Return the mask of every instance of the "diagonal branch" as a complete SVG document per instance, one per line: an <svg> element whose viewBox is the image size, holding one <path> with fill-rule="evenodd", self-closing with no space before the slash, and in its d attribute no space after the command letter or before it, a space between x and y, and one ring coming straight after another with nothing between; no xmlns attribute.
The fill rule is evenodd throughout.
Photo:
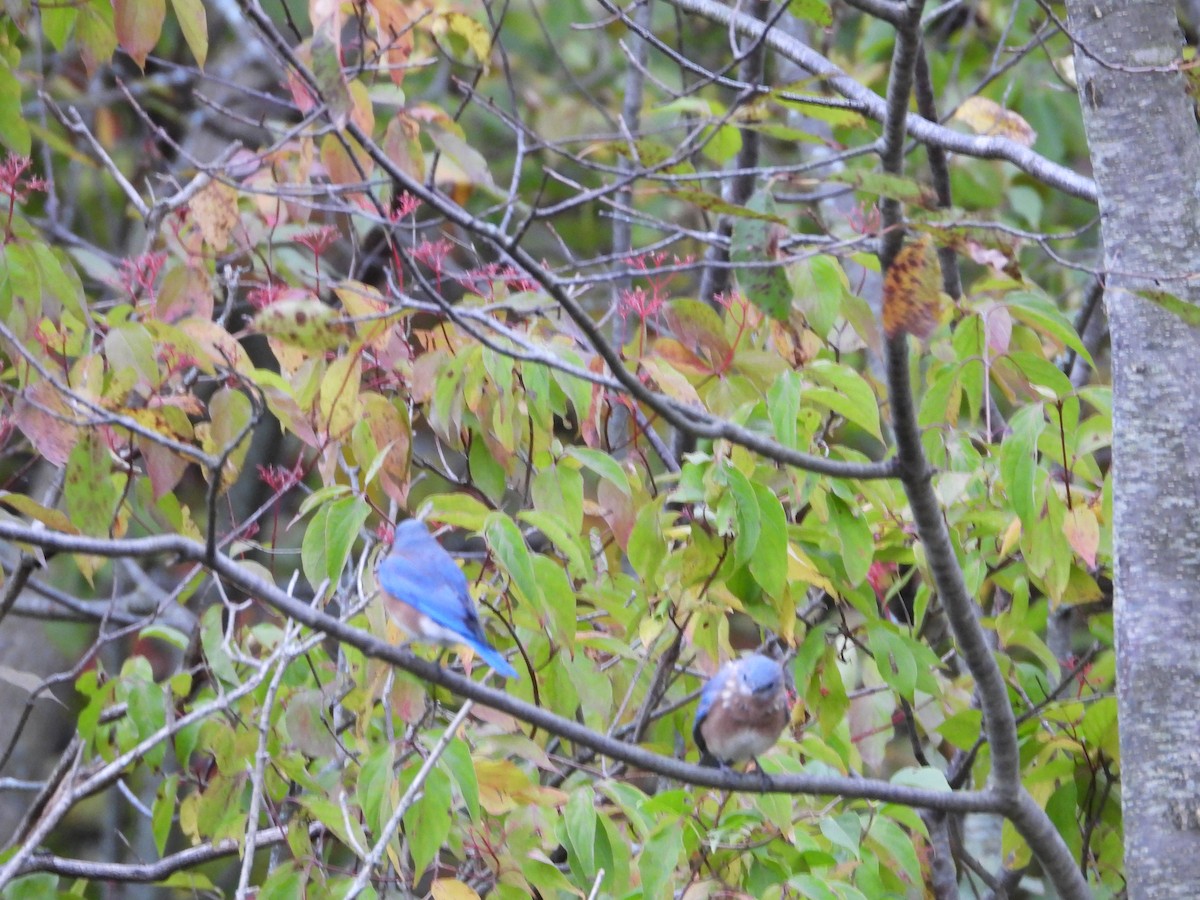
<svg viewBox="0 0 1200 900"><path fill-rule="evenodd" d="M0 520L0 539L25 542L61 552L117 557L173 554L189 561L208 566L230 586L272 607L276 611L328 636L353 646L369 657L380 659L455 694L510 715L605 756L683 783L731 791L832 796L881 801L952 812L1004 812L1009 803L992 789L959 792L917 788L876 779L829 775L782 775L770 776L708 768L651 752L599 732L446 669L305 604L219 551L209 562L203 543L176 535L128 539L111 539L72 535ZM103 769L113 780L132 753L142 752L135 748ZM212 711L206 706L170 725L175 730ZM253 688L267 679L255 676ZM247 690L244 685L233 692L240 696ZM98 783L95 775L87 783Z"/></svg>
<svg viewBox="0 0 1200 900"><path fill-rule="evenodd" d="M455 224L483 240L538 283L567 314L630 396L655 412L668 424L695 438L724 439L788 465L819 474L845 478L874 479L895 477L896 471L892 460L859 463L830 459L789 449L763 434L670 399L650 389L625 366L618 349L614 348L582 305L567 291L562 282L514 238L473 214L443 194L417 181L393 162L378 144L354 122L349 122L345 130L394 182ZM320 93L313 74L297 57L256 0L241 0L240 6L265 40L317 97Z"/></svg>
<svg viewBox="0 0 1200 900"><path fill-rule="evenodd" d="M972 136L957 132L921 117L909 116L903 126L909 136L924 144L935 144L947 151L977 158L1005 160L1035 178L1070 195L1095 202L1097 198L1096 186L1092 180L1056 163L1009 139L993 136ZM771 30L766 39L768 46L828 83L837 93L859 105L864 113L874 119L886 123L888 116L888 103L809 47L778 30ZM764 24L714 0L667 0L674 6L753 37L758 37L764 29Z"/></svg>

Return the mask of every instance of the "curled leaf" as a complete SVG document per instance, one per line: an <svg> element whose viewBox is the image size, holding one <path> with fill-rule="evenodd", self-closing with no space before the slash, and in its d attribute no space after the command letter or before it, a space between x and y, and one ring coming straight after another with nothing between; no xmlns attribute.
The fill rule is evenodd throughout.
<svg viewBox="0 0 1200 900"><path fill-rule="evenodd" d="M890 340L906 332L925 340L938 325L941 307L940 294L940 267L929 237L923 234L919 239L911 242L901 249L885 274L883 293L883 317L885 333Z"/></svg>

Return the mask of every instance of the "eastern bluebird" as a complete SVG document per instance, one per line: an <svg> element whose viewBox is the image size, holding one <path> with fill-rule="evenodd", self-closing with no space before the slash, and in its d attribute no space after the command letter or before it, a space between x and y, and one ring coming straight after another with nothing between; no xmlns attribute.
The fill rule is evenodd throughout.
<svg viewBox="0 0 1200 900"><path fill-rule="evenodd" d="M731 763L755 758L775 744L790 718L788 698L782 665L774 659L755 653L725 663L702 689L693 729L693 737L701 753L701 765L725 767Z"/></svg>
<svg viewBox="0 0 1200 900"><path fill-rule="evenodd" d="M429 533L425 523L411 518L397 525L390 554L378 565L377 580L382 590L384 605L394 621L412 637L441 645L465 644L502 676L517 678L518 674L499 652L489 644L483 631L464 574L450 556Z"/></svg>

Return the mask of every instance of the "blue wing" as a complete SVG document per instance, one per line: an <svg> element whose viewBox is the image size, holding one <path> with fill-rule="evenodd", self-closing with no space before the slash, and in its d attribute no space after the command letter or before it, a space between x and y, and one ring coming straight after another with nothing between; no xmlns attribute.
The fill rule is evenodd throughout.
<svg viewBox="0 0 1200 900"><path fill-rule="evenodd" d="M695 716L692 733L694 741L701 752L701 764L711 763L712 758L705 740L701 731L701 727L707 718L714 704L717 700L731 672L731 663L726 663L718 671L704 686L701 693Z"/></svg>
<svg viewBox="0 0 1200 900"><path fill-rule="evenodd" d="M519 677L499 652L490 647L484 634L463 573L448 554L425 532L423 541L417 538L398 545L379 565L377 577L382 588L395 599L410 606L440 626L456 635L499 673L508 677Z"/></svg>

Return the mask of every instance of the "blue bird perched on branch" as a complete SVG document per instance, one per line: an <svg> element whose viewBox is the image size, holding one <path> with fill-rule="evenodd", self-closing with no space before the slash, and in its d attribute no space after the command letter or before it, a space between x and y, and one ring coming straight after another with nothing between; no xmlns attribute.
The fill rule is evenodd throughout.
<svg viewBox="0 0 1200 900"><path fill-rule="evenodd" d="M464 574L451 557L431 535L422 520L410 519L396 526L392 549L377 567L377 581L381 588L385 607L395 622L413 638L442 645L465 644L501 675L517 679L518 674L500 653L488 643L481 626Z"/></svg>
<svg viewBox="0 0 1200 900"><path fill-rule="evenodd" d="M693 737L701 752L701 765L726 767L732 763L756 758L776 743L790 718L789 703L783 669L780 663L766 656L755 653L725 663L702 689L693 729Z"/></svg>

